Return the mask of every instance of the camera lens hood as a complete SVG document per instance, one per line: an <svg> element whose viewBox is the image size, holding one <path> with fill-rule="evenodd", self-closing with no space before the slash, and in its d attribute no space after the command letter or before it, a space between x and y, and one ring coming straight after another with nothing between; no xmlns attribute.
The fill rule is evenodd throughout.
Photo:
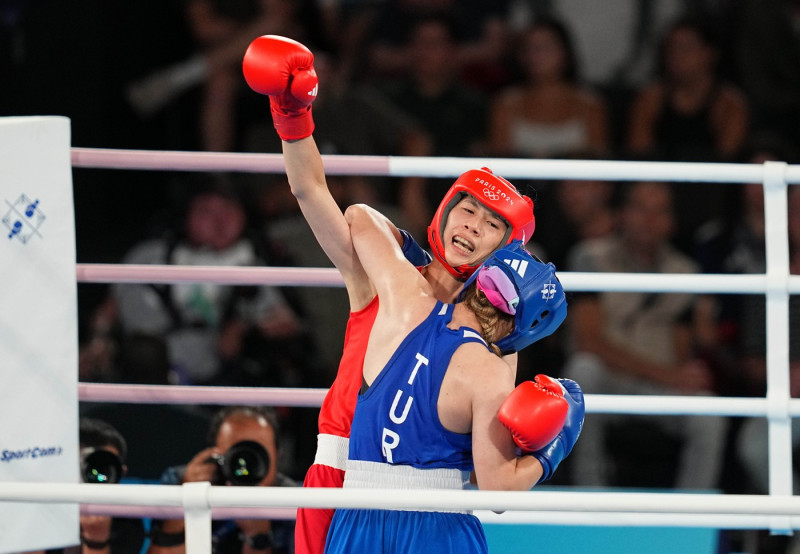
<svg viewBox="0 0 800 554"><path fill-rule="evenodd" d="M122 463L119 457L111 451L100 448L86 448L81 451L81 477L84 482L89 483L118 483L122 476Z"/></svg>
<svg viewBox="0 0 800 554"><path fill-rule="evenodd" d="M259 484L269 472L271 464L269 454L261 444L254 441L246 440L235 443L219 460L222 476L225 482L233 485L254 486Z"/></svg>

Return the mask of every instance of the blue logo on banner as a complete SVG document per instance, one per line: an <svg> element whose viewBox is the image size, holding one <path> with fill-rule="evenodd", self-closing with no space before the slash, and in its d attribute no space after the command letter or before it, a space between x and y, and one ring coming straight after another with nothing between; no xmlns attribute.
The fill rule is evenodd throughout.
<svg viewBox="0 0 800 554"><path fill-rule="evenodd" d="M0 462L11 462L17 460L22 460L56 456L62 455L63 448L59 445L53 446L37 447L29 447L16 450L3 449L0 453Z"/></svg>
<svg viewBox="0 0 800 554"><path fill-rule="evenodd" d="M13 203L8 200L5 201L8 209L1 221L7 230L7 238L10 240L15 238L25 244L35 235L42 237L39 231L41 226L46 218L39 206L39 199L33 200L22 193L19 198Z"/></svg>

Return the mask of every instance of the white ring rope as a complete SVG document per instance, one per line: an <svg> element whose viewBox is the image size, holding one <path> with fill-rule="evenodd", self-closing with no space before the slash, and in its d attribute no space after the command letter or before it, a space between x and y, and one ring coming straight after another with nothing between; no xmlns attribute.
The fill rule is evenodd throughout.
<svg viewBox="0 0 800 554"><path fill-rule="evenodd" d="M208 486L201 501L215 517L230 517L229 509L288 509L300 507L325 508L333 507L403 509L435 509L446 506L452 509L520 512L513 522L535 523L546 517L548 523L576 525L578 521L592 521L598 513L613 514L626 518L651 514L682 517L708 515L715 517L740 516L726 521L726 528L749 527L755 522L763 523L777 517L788 518L794 528L800 527L800 497L785 496L632 492L515 491L437 490L436 494L422 495L415 491L403 491L395 489L342 489L279 487L238 487ZM0 482L0 501L23 502L65 503L76 502L93 505L91 513L135 514L134 510L101 510L98 505L149 507L138 510L140 514L175 515L183 508L187 487L174 485L28 483ZM250 518L289 512L271 512L254 510L246 512ZM639 524L661 525L663 520L654 517L646 519ZM157 507L154 513L150 507Z"/></svg>
<svg viewBox="0 0 800 554"><path fill-rule="evenodd" d="M105 402L151 404L221 404L271 405L286 407L319 407L328 389L319 388L289 388L156 385L131 385L96 383L79 383L79 400L86 402ZM585 399L586 413L653 415L685 415L689 414L743 417L768 417L769 413L767 399L706 396L686 396L614 395L586 394ZM789 403L789 415L800 416L800 399L791 399Z"/></svg>
<svg viewBox="0 0 800 554"><path fill-rule="evenodd" d="M694 527L718 529L764 529L769 528L775 516L707 513L700 517L696 514L683 513L589 512L568 512L552 510L542 511L516 511L499 514L489 510L474 510L475 515L484 523L509 525L520 524L587 526L662 527ZM81 504L80 509L82 515L106 515L116 517L177 519L183 517L183 510L177 507L131 506L104 504ZM293 508L260 508L256 507L236 508L211 508L212 519L255 519L294 520L297 511ZM792 528L800 528L800 517L790 517Z"/></svg>
<svg viewBox="0 0 800 554"><path fill-rule="evenodd" d="M507 178L542 179L595 179L629 181L642 180L739 183L761 182L764 177L764 164L683 163L667 162L629 162L574 160L540 160L491 158L413 157L322 155L326 173L330 175L352 175L456 177L468 169L487 164L497 173ZM282 154L158 151L86 148L73 147L71 152L72 166L87 168L192 171L221 171L267 173L285 173ZM800 184L800 166L787 166L784 175L787 184Z"/></svg>
<svg viewBox="0 0 800 554"><path fill-rule="evenodd" d="M726 529L749 529L764 528L776 517L787 518L793 528L800 528L800 498L772 496L633 492L585 492L537 490L529 492L513 491L437 491L433 496L392 489L340 489L280 487L208 487L203 500L213 519L236 517L290 519L296 507L324 508L329 507L370 508L377 506L388 509L435 509L444 506L464 510L480 510L477 514L483 521L503 523L540 523L558 525L612 525L616 522L633 525L664 526L681 525L703 527L711 525ZM85 505L82 513L126 516L181 517L186 486L170 485L136 485L41 483L8 483L0 483L0 501L59 503L79 502ZM598 516L606 516L604 524L598 521ZM516 513L497 515L495 511Z"/></svg>
<svg viewBox="0 0 800 554"><path fill-rule="evenodd" d="M225 267L121 264L76 264L76 275L78 282L91 283L150 283L159 284L182 283L211 283L229 285L317 286L343 287L344 283L338 271L332 268L258 267ZM677 292L746 294L767 292L773 283L764 274L742 275L703 274L607 273L569 272L559 271L558 276L567 291ZM800 276L788 276L778 287L791 293L800 293Z"/></svg>
<svg viewBox="0 0 800 554"><path fill-rule="evenodd" d="M729 184L763 182L767 225L767 269L764 274L736 275L607 274L558 272L567 291L624 291L763 294L767 297L768 357L768 398L758 398L586 395L588 413L685 414L767 417L770 433L770 495L584 492L536 490L532 492L438 491L434 496L405 491L295 488L199 487L41 483L0 483L0 501L84 502L84 512L109 513L146 509L177 515L187 507L209 519L233 513L224 510L246 510L248 517L291 517L292 507L435 508L476 509L482 520L491 522L584 525L666 525L785 530L800 528L800 497L791 497L791 457L789 428L792 417L800 416L800 401L789 398L786 319L789 295L800 293L800 277L789 276L786 231L786 185L800 184L800 166L776 162L762 164L736 164L398 157L358 156L322 156L326 172L331 175L358 175L454 177L471 168L485 164L509 179L593 179L623 181L711 182ZM154 283L209 282L234 285L255 284L282 286L343 286L336 269L314 268L237 268L77 264L77 281L87 283ZM72 148L72 164L77 168L285 173L281 154L167 152ZM79 384L81 401L185 403L258 403L291 406L318 406L326 391L322 389L263 389ZM499 516L490 510L512 510Z"/></svg>

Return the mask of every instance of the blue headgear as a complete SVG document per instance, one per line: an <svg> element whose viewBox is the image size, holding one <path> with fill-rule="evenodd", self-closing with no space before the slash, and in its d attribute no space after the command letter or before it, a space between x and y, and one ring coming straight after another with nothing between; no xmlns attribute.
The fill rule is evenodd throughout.
<svg viewBox="0 0 800 554"><path fill-rule="evenodd" d="M535 342L552 334L566 318L567 304L563 287L555 274L556 268L552 263L543 263L525 249L521 241L515 240L506 246L495 251L482 265L480 270L473 273L465 283L459 296L460 301L465 290L477 279L483 268L498 267L508 277L516 290L518 299L515 304L515 328L509 335L495 343L504 355L518 351Z"/></svg>

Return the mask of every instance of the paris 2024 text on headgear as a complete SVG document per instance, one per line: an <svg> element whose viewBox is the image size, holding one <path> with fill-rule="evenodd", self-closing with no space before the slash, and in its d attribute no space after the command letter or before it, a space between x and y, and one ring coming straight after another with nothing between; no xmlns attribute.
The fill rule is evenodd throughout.
<svg viewBox="0 0 800 554"><path fill-rule="evenodd" d="M448 270L452 275L459 279L467 279L481 264L471 265L466 264L456 267L450 266L445 259L445 247L443 239L443 232L449 215L454 206L466 195L470 195L481 204L502 218L509 227L506 235L499 246L507 244L513 240L528 241L535 230L535 220L533 210L533 202L530 198L519 193L509 181L492 173L489 168L468 170L460 176L445 195L436 211L428 228L428 239L433 254Z"/></svg>

